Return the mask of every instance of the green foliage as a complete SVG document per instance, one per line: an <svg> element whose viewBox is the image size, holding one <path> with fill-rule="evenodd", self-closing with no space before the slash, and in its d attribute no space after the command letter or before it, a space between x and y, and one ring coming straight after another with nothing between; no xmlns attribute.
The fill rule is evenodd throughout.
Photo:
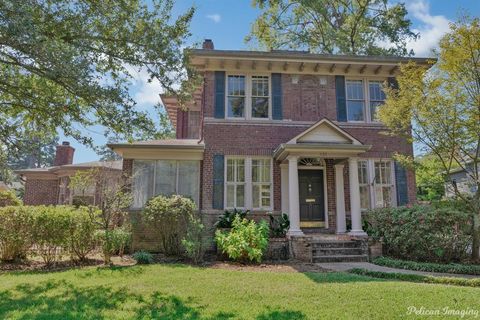
<svg viewBox="0 0 480 320"><path fill-rule="evenodd" d="M367 1L355 0L342 1L314 0L301 1L291 0L253 0L253 6L258 8L262 11L252 26L251 34L246 38L246 42L255 40L266 49L280 49L284 48L293 49L308 49L313 52L332 54L337 53L355 55L359 54L376 55L406 55L413 52L408 52L406 46L407 40L416 39L417 35L410 29L411 23L407 16L407 11L403 3L393 3L389 4L387 0L371 0ZM378 43L383 41L392 44L391 48L386 48Z"/></svg>
<svg viewBox="0 0 480 320"><path fill-rule="evenodd" d="M417 188L417 197L419 200L430 201L439 200L445 195L445 183L444 170L439 160L436 157L429 155L418 158L418 164L416 167L415 172Z"/></svg>
<svg viewBox="0 0 480 320"><path fill-rule="evenodd" d="M215 228L232 228L233 222L238 215L241 219L246 219L250 212L249 210L239 210L235 208L232 210L225 210L223 215L218 218L214 225Z"/></svg>
<svg viewBox="0 0 480 320"><path fill-rule="evenodd" d="M158 123L153 115L162 111L160 104L146 109L137 108L129 87L136 77L138 71L146 72L150 81L156 81L169 93L176 94L182 102L188 99L198 83L195 73L188 63L188 57L183 50L190 35L189 26L195 10L191 7L184 13L172 12L174 0L156 0L146 3L140 0L131 0L107 2L99 1L66 1L62 0L40 1L25 1L5 0L0 3L0 42L2 46L0 53L0 72L2 76L0 120L0 146L10 153L16 152L18 144L22 142L32 124L37 128L39 137L47 137L55 133L59 127L67 136L71 136L85 144L92 145L94 140L80 129L98 126L105 128L108 134L119 136L122 140L148 136L154 137L158 130Z"/></svg>
<svg viewBox="0 0 480 320"><path fill-rule="evenodd" d="M94 220L98 217L98 212L92 212L84 207L72 211L69 229L69 248L71 256L81 261L86 260L87 255L95 249L96 245L96 235L97 225Z"/></svg>
<svg viewBox="0 0 480 320"><path fill-rule="evenodd" d="M74 210L72 207L60 206L55 207L51 206L40 206L36 207L29 207L33 212L32 238L35 245L35 250L37 254L41 256L45 263L49 265L60 260L63 254L64 254L63 249L69 247L70 228L71 218Z"/></svg>
<svg viewBox="0 0 480 320"><path fill-rule="evenodd" d="M16 195L14 191L10 190L5 190L7 191L0 191L0 207L13 206L18 206L22 204L20 200Z"/></svg>
<svg viewBox="0 0 480 320"><path fill-rule="evenodd" d="M432 263L403 260L394 259L386 257L378 257L373 259L373 263L379 265L394 268L411 270L431 272L461 274L480 275L480 265L468 264L462 264L450 263L446 264Z"/></svg>
<svg viewBox="0 0 480 320"><path fill-rule="evenodd" d="M385 208L370 211L364 218L368 224L366 230L369 235L376 239L382 239L388 255L402 259L437 262L446 262L459 261L465 259L467 250L471 243L471 220L468 214L449 207L421 206Z"/></svg>
<svg viewBox="0 0 480 320"><path fill-rule="evenodd" d="M144 251L138 251L133 254L133 258L136 260L137 264L152 264L154 261L153 256L151 253Z"/></svg>
<svg viewBox="0 0 480 320"><path fill-rule="evenodd" d="M194 221L196 206L193 200L178 195L174 195L170 197L160 195L149 200L146 205L143 211L143 216L146 223L150 224L154 227L160 238L160 244L164 253L168 255L178 255L182 253L181 239L185 237L191 221Z"/></svg>
<svg viewBox="0 0 480 320"><path fill-rule="evenodd" d="M0 208L0 259L4 261L13 261L13 260L26 258L29 249L32 244L32 229L31 227L33 223L32 211L27 209L28 207L19 206L11 207L6 207Z"/></svg>
<svg viewBox="0 0 480 320"><path fill-rule="evenodd" d="M182 245L185 249L186 255L188 257L196 264L202 262L206 250L209 243L208 237L205 234L205 226L201 223L201 219L198 217L193 217L189 222L186 233L185 237L181 241Z"/></svg>
<svg viewBox="0 0 480 320"><path fill-rule="evenodd" d="M357 268L349 270L350 274L351 273L359 275L366 276L383 279L397 280L404 281L425 283L436 284L451 285L473 287L480 287L480 279L473 279L457 278L427 276L414 274L394 273L375 271L370 271L366 269Z"/></svg>
<svg viewBox="0 0 480 320"><path fill-rule="evenodd" d="M282 213L277 217L272 214L274 213L269 212L268 214L270 221L269 219L270 236L273 237L285 237L290 225L289 217L286 213Z"/></svg>
<svg viewBox="0 0 480 320"><path fill-rule="evenodd" d="M103 230L97 230L95 236L102 249L103 254L104 258L106 264L110 263L110 257L115 254L123 256L126 247L130 244L131 240L131 233L124 227L118 227L118 228Z"/></svg>
<svg viewBox="0 0 480 320"><path fill-rule="evenodd" d="M231 259L238 261L253 261L260 262L265 251L268 245L268 240L269 228L266 222L263 220L258 224L252 220L242 219L237 215L233 222L232 229L228 232L222 232L221 230L217 230L215 234L215 240L220 250Z"/></svg>

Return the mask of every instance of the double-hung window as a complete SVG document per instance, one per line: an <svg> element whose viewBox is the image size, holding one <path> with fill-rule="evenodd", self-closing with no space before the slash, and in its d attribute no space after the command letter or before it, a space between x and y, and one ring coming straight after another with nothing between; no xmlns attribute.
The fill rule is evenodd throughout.
<svg viewBox="0 0 480 320"><path fill-rule="evenodd" d="M239 158L233 158L231 159L227 159L226 172L226 199L227 207L232 208L245 208L245 159Z"/></svg>
<svg viewBox="0 0 480 320"><path fill-rule="evenodd" d="M347 120L351 122L377 122L377 108L384 103L386 97L383 88L383 81L379 80L370 80L366 78L360 79L346 79L346 96Z"/></svg>
<svg viewBox="0 0 480 320"><path fill-rule="evenodd" d="M269 158L245 157L226 157L225 184L225 206L227 209L238 208L243 209L272 210L272 192L273 188L272 167L272 160Z"/></svg>
<svg viewBox="0 0 480 320"><path fill-rule="evenodd" d="M240 75L232 74L227 76L226 114L228 118L259 119L269 119L271 114L270 89L270 77L266 75Z"/></svg>
<svg viewBox="0 0 480 320"><path fill-rule="evenodd" d="M271 166L271 159L252 159L252 188L253 208L257 209L267 208L267 209L271 207L271 191L272 187Z"/></svg>
<svg viewBox="0 0 480 320"><path fill-rule="evenodd" d="M359 181L361 209L365 210L373 208L390 207L395 204L395 196L393 168L393 162L390 160L382 160L366 159L358 161L358 175Z"/></svg>

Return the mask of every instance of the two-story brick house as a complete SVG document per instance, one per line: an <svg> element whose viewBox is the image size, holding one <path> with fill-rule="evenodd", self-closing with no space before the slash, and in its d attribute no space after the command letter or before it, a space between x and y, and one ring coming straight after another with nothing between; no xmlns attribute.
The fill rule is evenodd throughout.
<svg viewBox="0 0 480 320"><path fill-rule="evenodd" d="M413 155L412 145L403 139L382 134L387 129L375 119L375 110L386 99L381 87L386 83L396 85L395 77L399 71L399 64L412 60L425 66L428 59L414 58L322 55L304 52L278 51L267 52L214 50L212 41L206 40L202 49L191 50L191 62L203 76L203 83L187 111L180 108L173 97L162 97L177 133L177 139L111 145L124 159L123 170L134 174L133 192L135 196L134 207L139 210L152 195L178 193L190 195L197 203L206 221L212 221L225 209L236 208L249 209L259 214L271 211L288 213L291 224L288 235L301 236L308 231L363 236L361 214L363 210L375 207L403 205L415 201L415 180L413 172L404 169L392 160L393 153Z"/></svg>

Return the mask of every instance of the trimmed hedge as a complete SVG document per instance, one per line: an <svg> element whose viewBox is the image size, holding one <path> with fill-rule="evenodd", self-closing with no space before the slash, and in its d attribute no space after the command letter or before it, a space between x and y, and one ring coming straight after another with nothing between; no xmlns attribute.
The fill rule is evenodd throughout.
<svg viewBox="0 0 480 320"><path fill-rule="evenodd" d="M421 275L414 274L392 273L376 271L371 271L366 269L356 268L348 271L349 273L381 279L404 281L435 284L450 285L473 287L480 287L480 278L474 279L459 278L447 277L437 277Z"/></svg>
<svg viewBox="0 0 480 320"><path fill-rule="evenodd" d="M386 257L378 257L374 258L372 262L377 265L401 269L420 271L432 272L447 273L459 274L480 275L480 265L456 264L454 263L446 264L419 262L404 260L395 259Z"/></svg>

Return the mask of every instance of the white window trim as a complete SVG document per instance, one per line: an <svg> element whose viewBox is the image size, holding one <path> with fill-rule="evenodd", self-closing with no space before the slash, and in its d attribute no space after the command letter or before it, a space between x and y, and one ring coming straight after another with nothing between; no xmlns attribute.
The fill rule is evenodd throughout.
<svg viewBox="0 0 480 320"><path fill-rule="evenodd" d="M396 181L394 164L394 160L390 158L370 158L366 159L364 158L360 158L359 161L367 161L367 176L368 186L370 201L370 209L375 209L376 200L375 187L376 185L374 180L375 176L375 162L390 162L391 177L392 195L392 207L398 207L396 187ZM368 210L366 209L362 209L363 211Z"/></svg>
<svg viewBox="0 0 480 320"><path fill-rule="evenodd" d="M256 73L234 72L227 72L225 78L225 119L232 120L244 120L263 121L272 119L272 93L271 74L265 73ZM228 117L228 76L245 76L245 104L244 117ZM269 94L268 101L268 117L264 118L252 117L252 76L261 76L268 77Z"/></svg>
<svg viewBox="0 0 480 320"><path fill-rule="evenodd" d="M247 210L260 211L269 211L273 210L273 194L274 190L273 173L273 158L269 157L255 156L225 156L224 165L224 209L228 210L235 209ZM244 159L245 167L245 193L244 197L245 201L245 207L227 207L227 161L230 159ZM270 160L270 207L261 207L257 208L253 207L253 193L252 170L252 159L266 159Z"/></svg>
<svg viewBox="0 0 480 320"><path fill-rule="evenodd" d="M165 159L147 160L139 159L139 161L149 162L153 162L153 184L152 188L153 192L153 197L157 196L155 188L156 188L156 177L157 161L175 161L175 169L176 173L175 180L175 194L178 194L179 168L178 163L184 161L195 161L198 168L198 174L199 172L198 178L199 184L200 182L200 178L201 172L200 161L194 160L183 160L169 159ZM197 192L193 199L195 203L199 206L200 205L199 201L200 191L200 184L197 191ZM142 209L145 205L138 207L134 206L132 202L132 209ZM135 188L135 184L133 180L132 187ZM133 162L132 170L135 166ZM134 174L136 172L131 172Z"/></svg>
<svg viewBox="0 0 480 320"><path fill-rule="evenodd" d="M370 108L370 102L369 81L379 81L384 82L388 80L383 77L345 77L345 99L347 111L347 122L354 123L374 123L378 124L382 122L371 119ZM348 105L347 101L349 100L347 96L347 80L361 80L363 85L364 101L363 99L364 105L364 120L360 121L348 120ZM362 101L360 100L354 100L357 101Z"/></svg>

